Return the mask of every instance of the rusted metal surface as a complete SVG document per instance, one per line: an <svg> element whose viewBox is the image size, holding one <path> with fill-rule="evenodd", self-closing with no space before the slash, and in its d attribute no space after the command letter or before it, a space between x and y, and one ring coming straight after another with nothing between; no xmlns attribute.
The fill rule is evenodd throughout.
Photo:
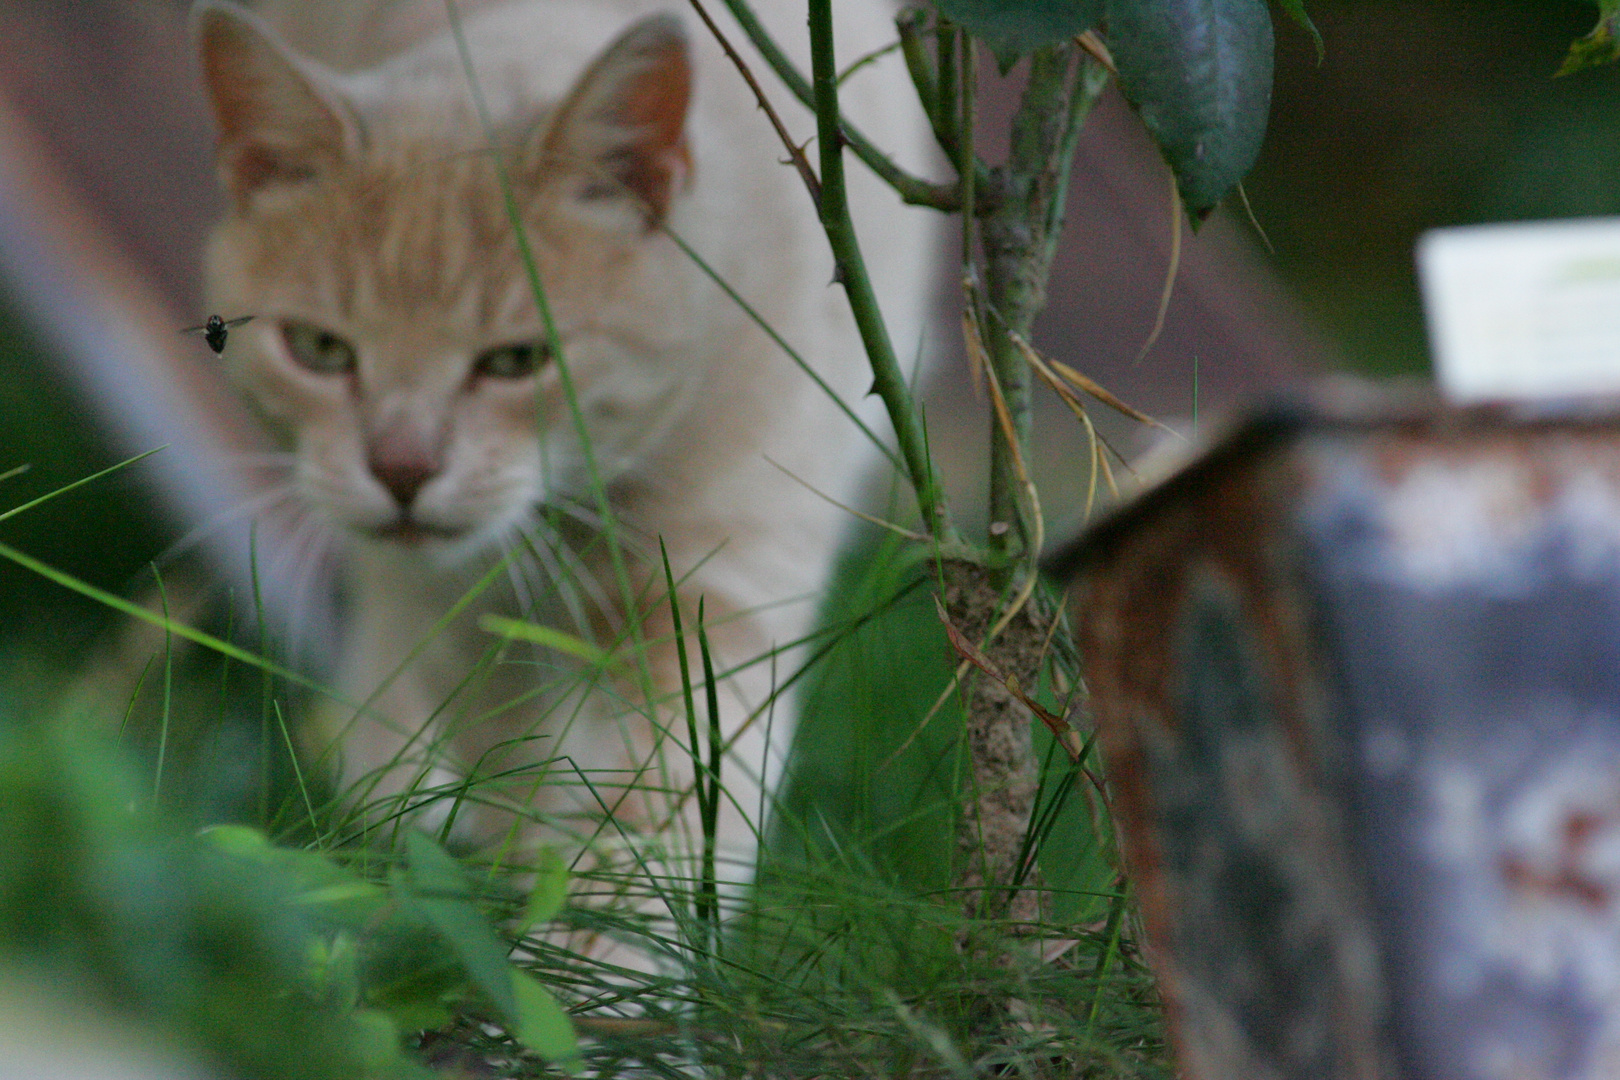
<svg viewBox="0 0 1620 1080"><path fill-rule="evenodd" d="M1183 1063L1191 1080L1400 1077L1406 1080L1610 1080L1620 1076L1620 417L1604 412L1417 407L1344 413L1283 409L1251 421L1179 474L1082 539L1054 568L1073 579L1070 595L1117 817Z"/></svg>

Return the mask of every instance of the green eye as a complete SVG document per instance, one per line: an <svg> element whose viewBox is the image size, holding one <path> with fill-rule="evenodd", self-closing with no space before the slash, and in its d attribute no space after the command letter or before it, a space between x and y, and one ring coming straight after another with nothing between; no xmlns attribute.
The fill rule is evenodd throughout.
<svg viewBox="0 0 1620 1080"><path fill-rule="evenodd" d="M299 365L318 374L346 374L355 371L356 353L353 345L338 335L306 323L288 322L282 325L282 336L290 354Z"/></svg>
<svg viewBox="0 0 1620 1080"><path fill-rule="evenodd" d="M518 379L533 375L550 357L549 347L543 342L525 342L506 345L486 350L475 359L472 370L475 376L499 379Z"/></svg>

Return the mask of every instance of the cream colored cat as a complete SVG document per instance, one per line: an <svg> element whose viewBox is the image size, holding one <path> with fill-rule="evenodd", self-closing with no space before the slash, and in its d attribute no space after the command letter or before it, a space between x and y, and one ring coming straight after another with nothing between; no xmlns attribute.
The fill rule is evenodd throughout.
<svg viewBox="0 0 1620 1080"><path fill-rule="evenodd" d="M462 777L520 773L477 785L457 818L474 836L498 835L504 807L546 824L528 837L590 834L611 802L617 825L598 836L668 842L690 831L696 800L679 798L693 777L658 550L667 546L689 632L701 597L717 656L728 750L720 834L736 880L748 878L761 801L791 736L792 708L772 690L795 669L845 518L808 488L850 500L874 455L857 428L679 248L669 232L687 241L852 404L872 381L813 208L762 114L715 42L676 0L563 0L462 4L468 49L494 121L485 131L441 1L197 6L202 67L220 126L220 170L231 203L207 250L207 290L212 310L258 317L230 335L228 372L292 452L295 495L326 523L338 550L347 613L335 684L347 705L327 709L328 733L340 733L344 781L379 797L410 791L445 814ZM851 165L866 248L902 354L915 352L932 274L931 222ZM627 644L613 673L586 683L554 653L511 647L493 667L480 663L500 640L478 626L484 614L526 615L608 644L641 617L646 668ZM913 166L926 158L925 124L893 55L846 85L847 110L870 135ZM838 4L842 63L893 39L887 4ZM552 356L497 179L503 164L560 336L563 357ZM763 19L807 71L803 0L757 0ZM453 618L444 618L503 554L562 531L572 548L526 555ZM639 612L627 610L593 492L592 467L606 486ZM814 133L809 117L778 90L774 100L803 138ZM565 361L592 452L583 453L560 360ZM540 528L542 506L566 508L572 528ZM532 564L550 565L551 580L533 581Z"/></svg>

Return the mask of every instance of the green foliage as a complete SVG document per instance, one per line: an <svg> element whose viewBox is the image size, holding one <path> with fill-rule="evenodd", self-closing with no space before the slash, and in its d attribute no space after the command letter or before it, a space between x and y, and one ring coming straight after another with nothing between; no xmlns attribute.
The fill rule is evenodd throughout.
<svg viewBox="0 0 1620 1080"><path fill-rule="evenodd" d="M1139 114L1176 177L1183 202L1195 222L1203 219L1241 180L1257 158L1267 125L1273 70L1273 38L1270 13L1264 0L1110 0L1108 8L1109 43L1118 70L1121 89Z"/></svg>
<svg viewBox="0 0 1620 1080"><path fill-rule="evenodd" d="M937 0L940 14L962 26L992 49L1004 74L1020 58L1038 49L1067 39L1095 27L1103 16L1105 0Z"/></svg>
<svg viewBox="0 0 1620 1080"><path fill-rule="evenodd" d="M516 970L507 957L508 950L474 902L475 892L460 864L424 832L410 831L406 837L408 864L404 881L410 899L394 898L407 913L413 906L435 930L458 961L468 980L495 1009L518 1040L549 1061L572 1063L579 1057L579 1047L565 1013L552 995L531 976ZM550 872L542 873L540 886L525 911L532 924L547 908L553 915L560 907L567 876L556 871L561 862L553 862Z"/></svg>
<svg viewBox="0 0 1620 1080"><path fill-rule="evenodd" d="M1599 21L1591 32L1571 44L1569 52L1555 75L1564 76L1589 68L1620 60L1620 0L1597 0L1600 11Z"/></svg>
<svg viewBox="0 0 1620 1080"><path fill-rule="evenodd" d="M566 1015L544 987L513 968L457 863L425 835L411 833L407 865L379 881L319 851L277 847L256 830L230 825L187 834L150 808L146 790L108 748L65 731L21 726L0 729L0 951L9 967L41 981L73 987L87 1005L132 1015L231 1075L272 1080L426 1077L404 1049L401 1034L450 1021L459 1010L491 1004L521 1043L550 1060L568 1062L579 1053Z"/></svg>

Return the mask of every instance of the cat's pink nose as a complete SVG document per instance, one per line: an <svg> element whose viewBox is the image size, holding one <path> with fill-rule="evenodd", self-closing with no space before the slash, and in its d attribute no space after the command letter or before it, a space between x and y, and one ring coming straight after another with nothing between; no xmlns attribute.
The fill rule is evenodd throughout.
<svg viewBox="0 0 1620 1080"><path fill-rule="evenodd" d="M438 471L438 463L426 457L416 456L395 457L373 454L368 463L371 472L387 491L391 494L402 510L408 510L422 488Z"/></svg>

